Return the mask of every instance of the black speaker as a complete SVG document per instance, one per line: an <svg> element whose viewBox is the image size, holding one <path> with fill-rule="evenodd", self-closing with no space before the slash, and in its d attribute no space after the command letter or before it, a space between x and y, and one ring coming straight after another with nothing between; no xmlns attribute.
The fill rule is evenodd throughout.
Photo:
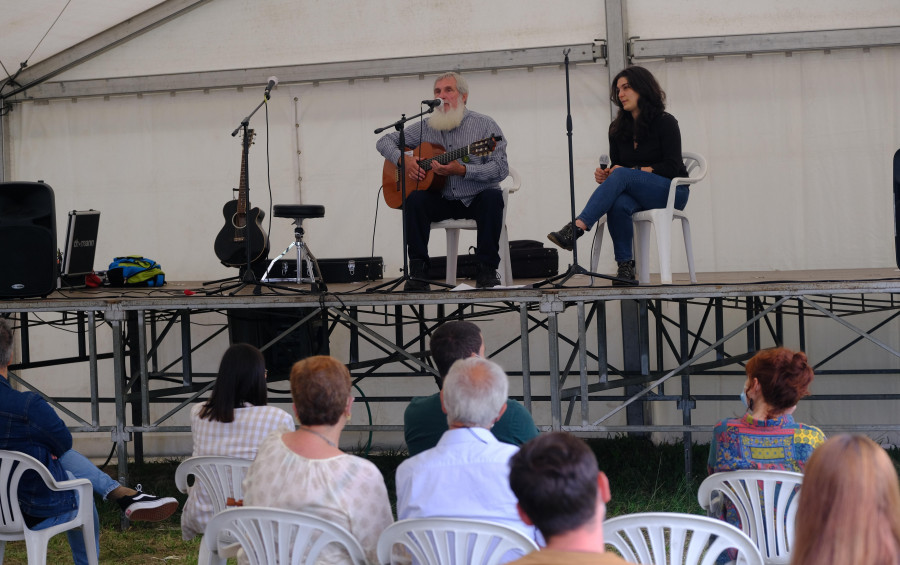
<svg viewBox="0 0 900 565"><path fill-rule="evenodd" d="M56 290L58 271L55 208L54 193L50 186L42 182L0 182L0 298L45 296Z"/></svg>
<svg viewBox="0 0 900 565"><path fill-rule="evenodd" d="M281 335L281 339L263 352L270 382L289 379L290 371L295 362L313 355L328 355L330 350L326 315L324 313L315 315L288 333L282 335L313 312L314 308L255 308L251 309L227 309L229 335L231 343L247 343L261 348Z"/></svg>

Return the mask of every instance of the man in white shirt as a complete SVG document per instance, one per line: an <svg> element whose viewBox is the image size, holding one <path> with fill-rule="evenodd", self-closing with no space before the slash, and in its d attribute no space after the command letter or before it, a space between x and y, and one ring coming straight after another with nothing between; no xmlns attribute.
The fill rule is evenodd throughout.
<svg viewBox="0 0 900 565"><path fill-rule="evenodd" d="M512 527L535 540L536 530L522 522L516 508L516 499L509 485L509 461L519 447L499 442L489 429L505 412L508 390L508 377L498 365L486 359L472 357L455 362L446 376L440 395L442 407L447 416L449 427L436 446L408 459L397 468L396 481L398 519L434 517L455 517L485 520Z"/></svg>

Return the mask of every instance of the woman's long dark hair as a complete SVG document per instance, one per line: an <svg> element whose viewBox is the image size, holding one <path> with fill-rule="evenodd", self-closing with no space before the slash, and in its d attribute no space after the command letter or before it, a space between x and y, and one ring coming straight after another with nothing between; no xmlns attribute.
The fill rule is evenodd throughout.
<svg viewBox="0 0 900 565"><path fill-rule="evenodd" d="M653 75L645 68L637 66L630 66L619 72L612 81L610 93L610 100L619 107L619 112L609 127L609 137L624 140L631 140L640 141L652 122L665 110L665 104L666 96ZM630 112L624 110L618 96L617 84L622 77L626 78L631 88L639 94L638 106L640 111L636 122Z"/></svg>
<svg viewBox="0 0 900 565"><path fill-rule="evenodd" d="M267 399L265 360L260 350L249 344L241 343L230 346L223 355L212 392L209 399L203 406L199 414L200 418L227 423L234 421L234 409L242 407L247 403L256 406L266 406Z"/></svg>

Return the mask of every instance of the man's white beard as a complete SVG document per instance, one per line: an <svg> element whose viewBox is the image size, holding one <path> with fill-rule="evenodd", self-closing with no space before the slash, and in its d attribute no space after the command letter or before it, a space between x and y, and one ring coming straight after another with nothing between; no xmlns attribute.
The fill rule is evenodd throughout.
<svg viewBox="0 0 900 565"><path fill-rule="evenodd" d="M428 121L428 125L432 128L439 131L446 131L453 130L461 124L465 108L464 104L458 104L456 108L450 109L445 112L437 109Z"/></svg>

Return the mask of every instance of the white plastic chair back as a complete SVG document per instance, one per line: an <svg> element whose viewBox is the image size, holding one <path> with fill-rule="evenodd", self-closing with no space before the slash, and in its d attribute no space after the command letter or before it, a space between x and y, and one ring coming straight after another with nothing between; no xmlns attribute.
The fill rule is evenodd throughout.
<svg viewBox="0 0 900 565"><path fill-rule="evenodd" d="M743 532L756 544L767 564L790 564L794 535L795 518L798 506L799 492L803 477L801 473L777 470L742 470L716 473L705 478L698 491L698 502L710 515L717 516L720 512L723 498L729 500L737 510Z"/></svg>
<svg viewBox="0 0 900 565"><path fill-rule="evenodd" d="M195 456L187 459L180 463L176 470L175 477L175 483L180 492L188 493L188 479L193 475L196 484L202 485L209 496L216 514L228 508L228 500L240 504L243 498L242 481L252 463L252 460L226 456ZM210 561L210 554L205 548L205 544L201 544L198 555L198 565L204 565ZM224 543L234 543L235 540L226 538L219 540Z"/></svg>
<svg viewBox="0 0 900 565"><path fill-rule="evenodd" d="M740 530L722 521L698 515L675 513L636 513L608 519L604 523L604 541L615 548L627 562L636 564L699 565L714 565L719 555L730 547L738 550L737 565L763 565L763 560L755 544Z"/></svg>
<svg viewBox="0 0 900 565"><path fill-rule="evenodd" d="M59 533L81 527L89 564L95 565L98 563L93 515L93 496L91 482L86 479L77 479L62 481L56 481L45 466L35 458L21 452L0 450L0 521L0 562L2 564L6 541L24 540L26 544L27 558L29 564L45 564L47 559L47 547L49 539ZM53 491L75 490L78 500L78 507L75 517L70 521L39 530L31 530L25 525L18 499L18 487L24 471L35 471L40 478Z"/></svg>
<svg viewBox="0 0 900 565"><path fill-rule="evenodd" d="M196 482L202 485L210 497L216 513L223 511L227 508L227 501L231 499L236 502L243 500L242 483L243 479L253 461L245 459L225 456L199 456L189 458L180 463L176 470L175 483L180 492L188 493L188 477L193 476Z"/></svg>
<svg viewBox="0 0 900 565"><path fill-rule="evenodd" d="M496 565L508 551L517 551L526 554L538 549L536 543L518 531L500 524L479 520L456 518L418 518L398 521L384 530L378 540L377 552L379 564L391 564L394 544L402 544L418 565L465 565L469 564Z"/></svg>
<svg viewBox="0 0 900 565"><path fill-rule="evenodd" d="M510 260L509 243L506 221L509 195L519 190L521 186L521 176L515 168L509 166L509 176L501 184L504 205L502 227L499 245L500 262L498 269L501 280L501 285L508 286L513 284L512 269ZM449 219L443 221L431 223L431 229L446 229L447 259L446 283L456 285L457 261L460 229L477 230L476 221L469 219Z"/></svg>
<svg viewBox="0 0 900 565"><path fill-rule="evenodd" d="M659 258L659 265L661 284L672 284L671 253L671 223L677 219L681 221L690 279L693 284L697 282L691 241L689 220L683 211L674 208L676 186L697 183L707 176L708 168L706 159L699 154L685 151L682 155L689 177L678 177L671 180L666 207L637 212L631 216L635 226L635 236L634 247L638 279L641 284L649 284L649 258L650 228L652 224L656 233ZM603 228L607 218L605 214L596 224L591 263L591 271L596 273L603 237Z"/></svg>
<svg viewBox="0 0 900 565"><path fill-rule="evenodd" d="M313 515L301 512L281 509L245 506L226 510L215 515L208 525L202 542L211 554L211 563L226 564L226 558L223 553L232 551L234 547L221 541L229 538L237 541L251 565L314 565L325 547L333 543L343 547L348 552L351 564L366 565L364 551L357 540L345 528Z"/></svg>

